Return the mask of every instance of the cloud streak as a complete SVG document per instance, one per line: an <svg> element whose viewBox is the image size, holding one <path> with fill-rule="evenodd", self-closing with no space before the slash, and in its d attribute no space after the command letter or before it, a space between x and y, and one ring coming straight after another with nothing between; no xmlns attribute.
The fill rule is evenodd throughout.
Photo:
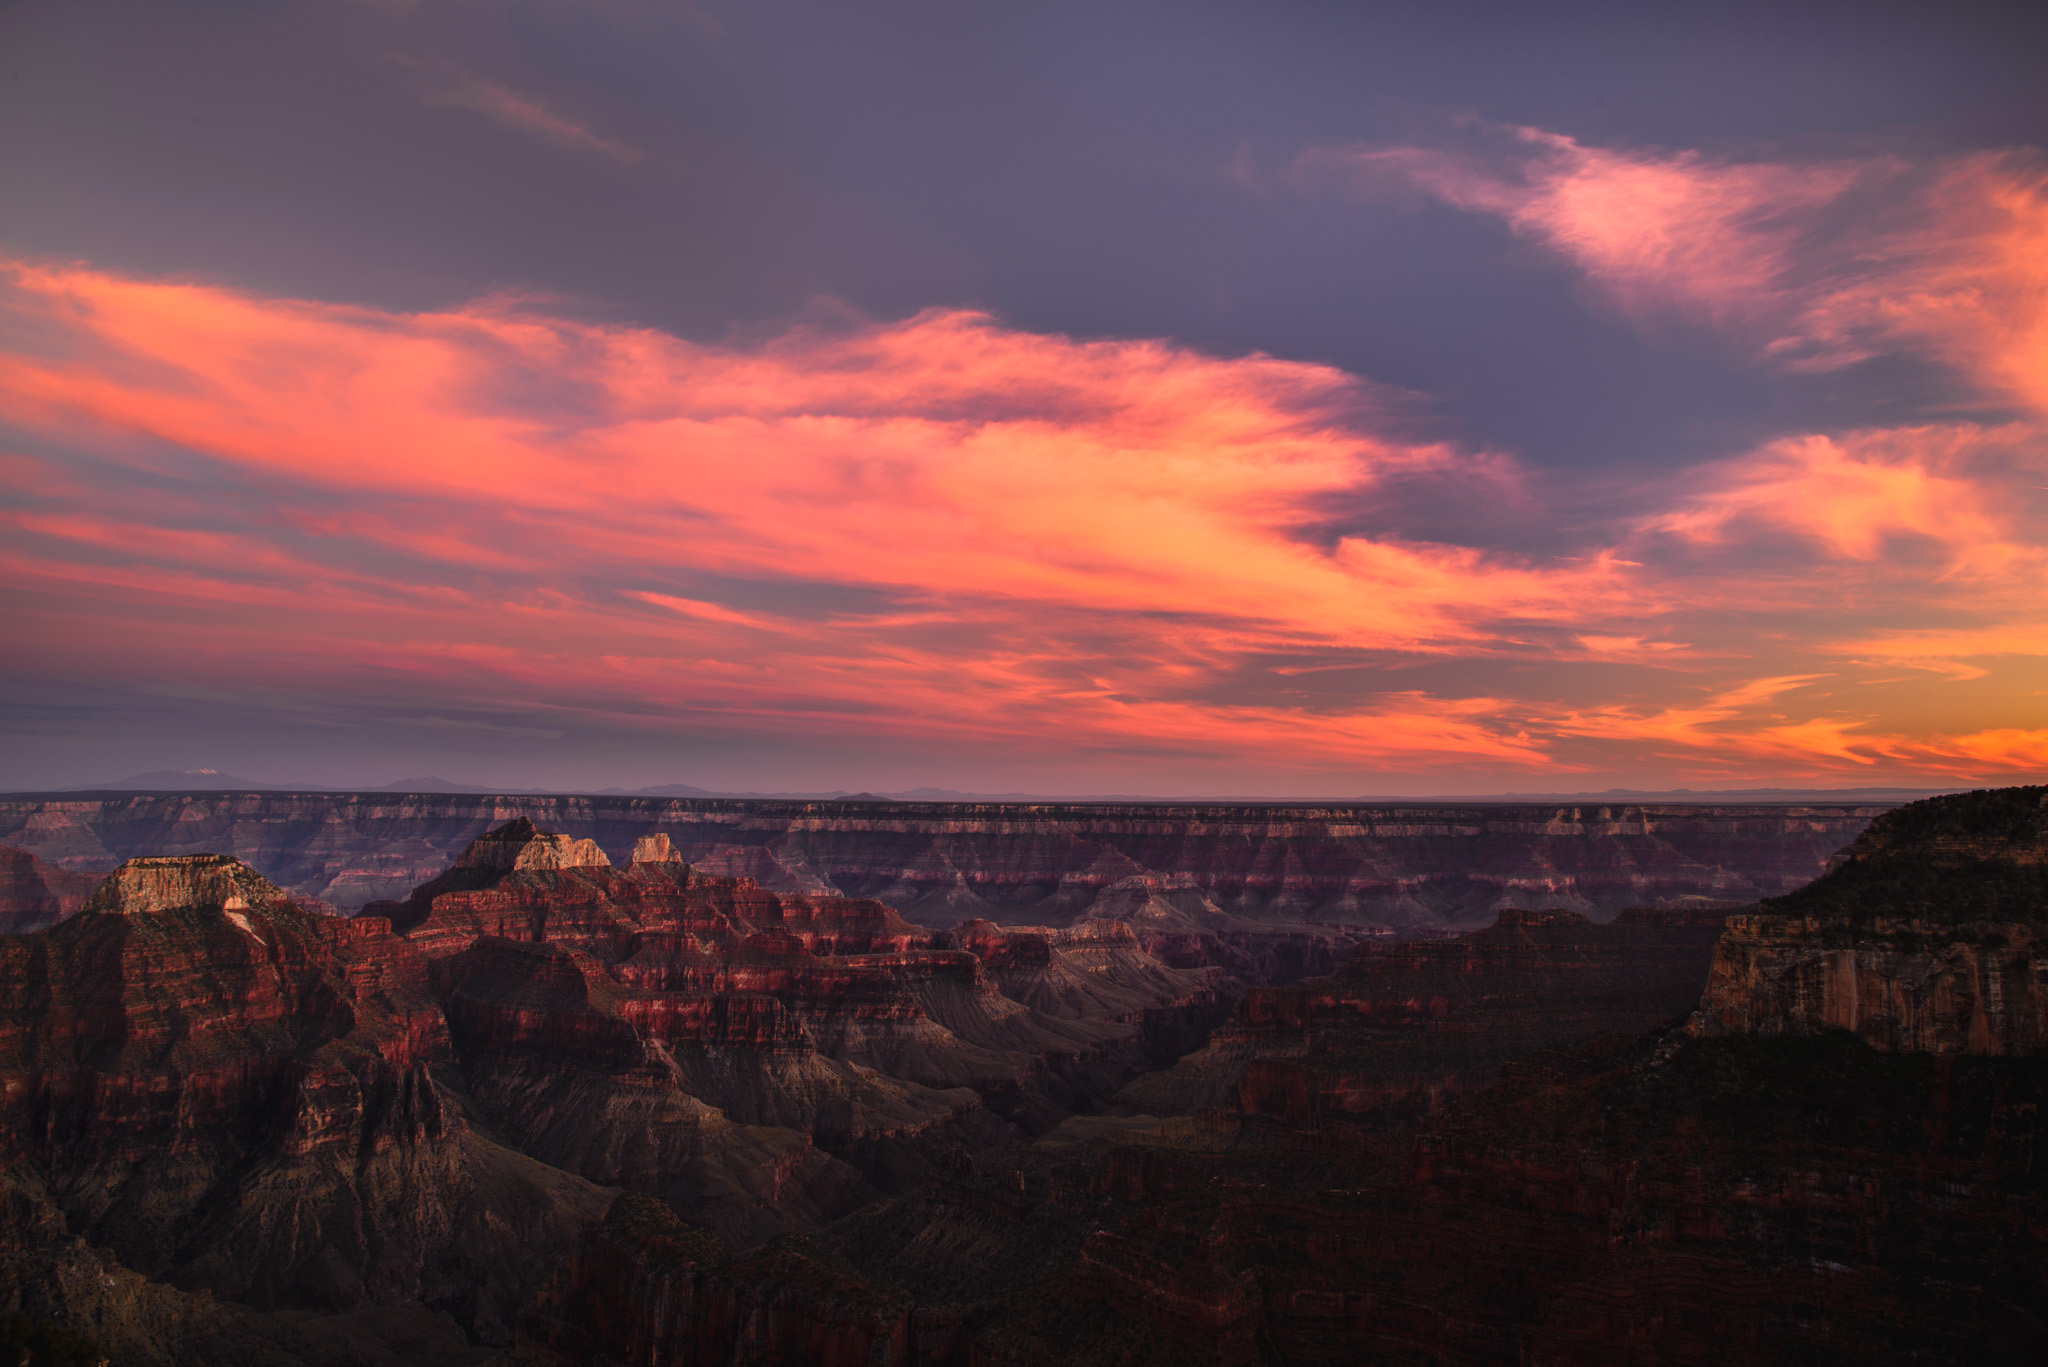
<svg viewBox="0 0 2048 1367"><path fill-rule="evenodd" d="M1571 260L1620 307L1634 316L1684 315L1740 336L1762 356L1790 368L1833 369L1892 351L1928 355L1953 367L1985 391L2048 415L2048 164L2032 149L1979 152L1920 163L1889 155L1801 161L1715 157L1689 150L1603 148L1538 128L1471 125L1467 140L1438 147L1319 147L1297 157L1286 179L1300 187L1334 183L1363 191L1393 183L1411 184L1456 207L1501 218L1514 230Z"/></svg>
<svg viewBox="0 0 2048 1367"><path fill-rule="evenodd" d="M195 688L356 689L571 728L593 718L659 735L716 727L1022 757L1057 751L1117 790L1223 771L1282 788L1389 772L1468 775L1662 772L1692 778L1955 777L2012 773L2039 762L2035 730L1903 708L1877 678L1904 656L1962 683L2003 669L1980 652L2036 621L2043 524L2020 490L2043 480L2031 428L1965 426L1788 437L1666 483L1659 512L1599 529L1574 552L1536 559L1402 532L1330 534L1332 507L1354 510L1434 480L1466 497L1526 498L1507 456L1406 436L1387 394L1335 369L1257 355L1221 359L1155 340L1086 340L1025 332L973 312L932 310L898 322L793 328L759 345L700 345L651 329L593 325L509 298L411 315L114 275L82 266L12 265L0 310L21 342L0 359L0 411L18 448L0 463L15 638L55 675L145 674Z"/></svg>
<svg viewBox="0 0 2048 1367"><path fill-rule="evenodd" d="M412 75L420 101L432 107L460 110L479 115L503 129L573 153L596 156L622 166L643 160L645 154L633 145L605 135L554 108L537 97L480 77L446 59L429 62L397 53L387 60Z"/></svg>

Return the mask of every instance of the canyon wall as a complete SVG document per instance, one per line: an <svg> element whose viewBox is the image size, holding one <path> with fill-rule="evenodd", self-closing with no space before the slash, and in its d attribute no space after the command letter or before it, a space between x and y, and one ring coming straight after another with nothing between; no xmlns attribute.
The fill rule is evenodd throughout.
<svg viewBox="0 0 2048 1367"><path fill-rule="evenodd" d="M372 900L397 898L440 873L483 831L521 817L569 838L592 841L622 864L640 837L661 832L700 873L752 878L769 891L877 898L919 924L944 927L979 916L1006 924L1068 925L1091 918L1129 921L1157 952L1185 934L1259 934L1290 927L1446 930L1485 927L1506 907L1563 907L1602 921L1629 907L1731 906L1787 892L1817 877L1883 806L1660 805L1282 806L836 802L605 797L224 793L16 797L0 799L0 839L60 868L103 869L134 855L207 851L233 855L297 896L351 911Z"/></svg>
<svg viewBox="0 0 2048 1367"><path fill-rule="evenodd" d="M1470 935L1353 938L1269 927L1254 941L1099 909L1053 926L960 917L933 931L878 899L774 888L685 864L689 831L544 832L518 816L483 834L409 892L350 920L320 914L233 859L192 855L129 862L54 930L0 939L0 1307L90 1330L125 1363L465 1363L502 1348L496 1366L670 1362L1249 1367L1254 1363L1975 1363L2048 1358L2048 1166L2038 938L2048 907L2048 788L1942 798L1879 817L1818 882L1731 916L1694 906L1627 912L1601 924L1567 908L1501 911ZM1253 951L1335 971L1280 986L1168 961ZM1241 994L1208 1047L1174 1061Z"/></svg>
<svg viewBox="0 0 2048 1367"><path fill-rule="evenodd" d="M2048 1359L2047 1170L2039 1121L2048 1093L2039 1011L2043 788L1944 798L1879 820L1827 878L1716 929L1714 916L1632 913L1600 927L1567 912L1510 913L1472 936L1364 946L1335 975L1253 990L1207 1049L1122 1091L1130 1113L1070 1117L1023 1152L935 1170L918 1190L835 1223L814 1237L823 1254L752 1266L748 1303L799 1326L845 1303L844 1342L869 1362L1244 1367L1254 1363L1736 1364L2037 1362ZM732 1361L777 1361L771 1350L726 1336L730 1310L662 1317L684 1283L648 1277L674 1230L632 1240L615 1220L524 1322L533 1361L643 1361L700 1344ZM605 1325L637 1356L574 1356ZM715 1285L716 1258L684 1268L692 1295Z"/></svg>
<svg viewBox="0 0 2048 1367"><path fill-rule="evenodd" d="M1118 1098L1127 1107L1158 1115L1202 1115L1237 1123L1246 1117L1274 1117L1300 1127L1336 1123L1382 1127L1439 1110L1453 1099L1493 1085L1503 1064L1535 1051L1567 1046L1600 1034L1635 1035L1666 1023L1695 1006L1724 918L1716 912L1631 910L1603 926L1567 910L1504 911L1492 927L1449 939L1364 943L1337 973L1291 986L1254 986L1202 1049L1127 1086Z"/></svg>
<svg viewBox="0 0 2048 1367"><path fill-rule="evenodd" d="M1833 1028L1849 1030L1878 1048L1946 1054L2031 1055L2048 1050L2048 788L2036 786L1931 799L1878 818L1828 875L1809 886L1732 919L1716 953L1694 1029L1703 1034L1809 1034Z"/></svg>
<svg viewBox="0 0 2048 1367"><path fill-rule="evenodd" d="M62 868L38 860L31 852L0 845L0 934L21 934L43 929L79 911L99 880L98 873Z"/></svg>

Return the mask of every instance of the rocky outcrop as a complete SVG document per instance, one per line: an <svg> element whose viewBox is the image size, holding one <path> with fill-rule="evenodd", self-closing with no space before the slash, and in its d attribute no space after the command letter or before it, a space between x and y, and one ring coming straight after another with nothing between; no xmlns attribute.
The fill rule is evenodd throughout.
<svg viewBox="0 0 2048 1367"><path fill-rule="evenodd" d="M623 870L590 863L563 868L519 862L543 835L517 821L490 835L490 852L465 856L402 904L376 904L423 954L443 964L451 1019L467 1059L501 1053L507 1027L485 1031L475 984L516 985L545 970L575 989L521 1027L545 1032L563 1056L584 1057L588 1032L601 1031L623 1051L605 1066L640 1067L656 1052L690 1095L737 1119L789 1126L842 1149L913 1140L920 1132L961 1123L970 1102L1039 1129L1094 1101L1198 1031L1224 1002L1218 973L1170 968L1146 955L1128 928L1113 923L1057 932L1007 930L982 922L950 936L921 930L873 900L772 893L749 880L707 876L680 862L660 837L640 841L641 859ZM519 944L548 947L547 954L514 952Z"/></svg>
<svg viewBox="0 0 2048 1367"><path fill-rule="evenodd" d="M1235 1117L1271 1117L1299 1127L1335 1122L1384 1126L1438 1110L1451 1099L1492 1085L1503 1064L1528 1053L1607 1033L1634 1034L1668 1021L1694 1004L1723 921L1720 913L1631 911L1603 926L1567 910L1508 911L1489 929L1447 939L1365 943L1335 975L1287 987L1254 987L1203 1049L1128 1086L1119 1096L1125 1105L1154 1114L1195 1115L1214 1110Z"/></svg>
<svg viewBox="0 0 2048 1367"><path fill-rule="evenodd" d="M306 911L253 871L222 856L130 860L101 884L80 914L37 936L0 939L0 1143L12 1179L134 1275L255 1308L343 1313L408 1302L451 1313L473 1337L504 1339L517 1299L569 1247L600 1198L596 1188L508 1151L472 1129L439 1074L453 1054L423 959L379 921L342 922Z"/></svg>
<svg viewBox="0 0 2048 1367"><path fill-rule="evenodd" d="M619 1187L659 1199L741 1247L824 1224L909 1183L947 1154L1008 1146L1111 1090L1142 1065L1142 1018L1206 993L1210 974L1176 972L1146 958L1127 935L1051 948L1039 937L1032 971L1063 980L1115 968L1116 984L1048 1016L1008 998L973 949L939 947L882 905L837 898L780 898L745 882L699 876L654 840L623 870L523 824L495 833L394 913L339 919L311 913L251 869L223 855L130 860L102 883L81 913L48 933L0 940L0 1166L22 1192L18 1227L0 1234L0 1293L37 1312L92 1326L136 1361L255 1361L292 1338L275 1315L372 1316L398 1334L407 1304L444 1318L464 1343L503 1341L511 1318ZM734 1261L704 1295L747 1314L749 1267L789 1261L774 1250ZM86 1288L100 1266L119 1296L31 1292L57 1275ZM198 1326L152 1339L138 1328L143 1303Z"/></svg>
<svg viewBox="0 0 2048 1367"><path fill-rule="evenodd" d="M396 899L447 869L475 837L518 818L600 847L616 865L626 863L640 837L661 834L702 873L752 879L769 892L877 898L921 924L943 927L978 916L1005 924L1067 925L1088 918L1130 921L1142 938L1373 927L1460 929L1486 926L1503 907L1560 905L1602 921L1631 906L1742 905L1807 883L1884 807L1731 805L1278 806L797 802L760 800L264 793L136 795L0 800L0 838L60 867L106 867L135 855L213 850L232 854L293 892L351 910L375 899Z"/></svg>
<svg viewBox="0 0 2048 1367"><path fill-rule="evenodd" d="M1836 868L1809 887L1731 919L1716 954L1693 1029L1704 1035L1794 1033L1846 1029L1879 1048L1947 1054L2030 1055L2048 1051L2048 788L2034 787L1935 798L1881 817L1856 841Z"/></svg>
<svg viewBox="0 0 2048 1367"><path fill-rule="evenodd" d="M46 928L79 911L99 880L97 874L68 870L45 863L26 851L0 845L0 934L25 934Z"/></svg>

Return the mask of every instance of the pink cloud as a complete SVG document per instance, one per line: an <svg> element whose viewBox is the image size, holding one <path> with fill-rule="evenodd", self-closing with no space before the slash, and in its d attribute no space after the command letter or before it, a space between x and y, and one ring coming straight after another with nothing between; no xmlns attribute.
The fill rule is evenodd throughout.
<svg viewBox="0 0 2048 1367"><path fill-rule="evenodd" d="M2006 771L2036 752L2019 719L1914 716L1859 686L1875 674L1845 642L1951 627L1996 634L2037 618L2038 524L2016 491L2039 473L2018 430L1961 427L1787 439L1686 477L1663 510L1573 557L1508 557L1436 539L1328 534L1329 512L1417 478L1523 499L1506 457L1397 436L1380 390L1331 368L1258 356L1219 359L1157 341L1088 341L1023 332L978 314L944 310L833 331L797 328L758 346L704 346L648 329L594 326L502 299L424 315L253 296L206 285L132 280L81 267L14 266L0 308L39 342L0 358L0 413L24 438L4 461L11 638L38 668L211 690L392 688L564 726L595 716L654 730L704 723L1016 754L1085 750L1109 767L1224 762L1277 775L1396 770L1606 772L1648 762L1707 777ZM1769 536L1800 544L1804 593L1877 594L1887 606L1859 635L1789 607L1754 548ZM1483 688L1423 687L1385 670L1389 662L1449 668L1484 659L1602 670L1562 693L1493 667ZM1887 550L1901 537L1938 549L1936 573L1898 572ZM1714 568L1660 569L1668 545Z"/></svg>
<svg viewBox="0 0 2048 1367"><path fill-rule="evenodd" d="M601 134L584 123L568 117L536 97L479 77L447 61L427 62L397 54L388 60L414 75L420 100L430 106L462 110L478 114L500 127L567 151L596 155L624 166L644 159L644 153L626 142Z"/></svg>
<svg viewBox="0 0 2048 1367"><path fill-rule="evenodd" d="M1328 148L1302 154L1289 174L1297 184L1408 182L1457 207L1492 215L1573 261L1623 308L1639 316L1663 313L1691 316L1737 333L1770 359L1798 368L1834 368L1885 351L1918 351L1952 365L1986 390L2048 413L2048 167L2031 151L1983 152L1922 164L1890 156L1801 161L1712 157L1697 151L1604 149L1535 128L1483 129L1490 148Z"/></svg>
<svg viewBox="0 0 2048 1367"><path fill-rule="evenodd" d="M1615 569L1599 558L1533 563L1443 544L1309 536L1329 496L1366 497L1377 479L1473 465L1497 473L1501 458L1374 436L1372 389L1334 370L1257 356L1225 361L1154 342L1087 342L1015 332L975 313L937 312L833 334L799 329L758 348L707 348L652 331L588 326L498 301L440 314L404 316L113 277L84 269L18 268L12 305L64 339L55 351L0 358L0 412L25 429L141 470L174 447L276 487L267 525L224 528L193 506L76 507L18 514L14 575L101 611L168 600L298 618L264 653L315 672L324 658L364 647L508 696L563 689L621 708L685 694L693 706L818 726L847 725L1008 739L1023 732L1165 747L1199 744L1326 763L1461 754L1543 765L1539 751L1488 719L1488 703L1405 694L1330 710L1200 700L1204 682L1258 651L1392 650L1433 654L1494 649L1500 620L1575 619L1620 591ZM853 587L879 597L854 614L770 612L707 599L686 584L699 574ZM560 402L534 402L539 379Z"/></svg>
<svg viewBox="0 0 2048 1367"><path fill-rule="evenodd" d="M1760 531L1789 532L1812 540L1824 554L1869 563L1886 557L1902 538L1918 539L1936 550L1943 572L1987 582L2031 580L2048 562L2048 503L2039 484L2048 478L2048 457L2039 430L2020 424L1990 430L1974 423L1856 431L1834 436L1811 434L1782 439L1741 457L1710 465L1691 477L1698 491L1682 506L1655 519L1653 525L1698 540L1723 542Z"/></svg>

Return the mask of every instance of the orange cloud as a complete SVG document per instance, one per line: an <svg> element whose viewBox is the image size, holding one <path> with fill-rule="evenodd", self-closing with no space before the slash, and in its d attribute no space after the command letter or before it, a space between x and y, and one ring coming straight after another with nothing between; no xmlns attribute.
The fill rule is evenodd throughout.
<svg viewBox="0 0 2048 1367"><path fill-rule="evenodd" d="M1699 540L1722 541L1763 529L1798 533L1836 557L1871 562L1886 556L1899 538L1917 538L1937 548L1945 572L1985 580L2018 575L2030 580L2048 561L2048 503L2032 485L2048 476L2048 454L2036 429L2016 426L1990 430L1972 423L1788 437L1744 456L1712 465L1692 477L1699 490L1686 504L1653 520L1653 526Z"/></svg>
<svg viewBox="0 0 2048 1367"><path fill-rule="evenodd" d="M1698 772L1703 765L1728 777L1773 776L1778 779L1870 781L1870 772L1916 775L1922 780L1987 781L2040 771L2048 762L2048 731L2010 728L1963 733L1909 734L1887 726L1882 716L1851 714L1839 707L1824 675L1755 679L1694 703L1648 708L1616 703L1585 710L1562 709L1532 718L1532 724L1558 737L1578 737L1609 746L1626 746ZM1785 695L1804 691L1812 695L1799 701Z"/></svg>
<svg viewBox="0 0 2048 1367"><path fill-rule="evenodd" d="M1597 148L1533 128L1514 128L1504 152L1490 158L1422 148L1323 149L1303 154L1293 171L1297 179L1330 176L1408 179L1456 207L1493 214L1567 255L1632 308L1674 307L1728 322L1749 318L1783 295L1802 216L1837 199L1862 173L1853 165L1798 166L1715 163L1695 152L1648 156Z"/></svg>
<svg viewBox="0 0 2048 1367"><path fill-rule="evenodd" d="M264 525L224 525L198 501L20 511L11 574L105 611L172 599L295 620L263 650L305 668L365 644L429 673L462 673L488 692L573 692L595 707L688 706L807 724L1015 739L1022 732L1166 748L1193 746L1332 764L1460 754L1542 766L1544 756L1476 702L1397 691L1340 703L1261 705L1202 696L1209 683L1257 653L1314 651L1485 652L1503 645L1502 624L1576 620L1621 596L1623 573L1601 556L1531 563L1453 545L1319 534L1326 498L1358 498L1389 474L1498 472L1501 458L1374 436L1374 390L1332 369L1256 356L1224 361L1153 342L1087 342L1015 332L975 313L929 312L898 324L791 332L759 348L704 347L649 331L582 324L503 301L427 316L251 297L205 286L132 281L80 268L19 268L11 305L59 344L0 358L0 413L26 431L135 471L198 458L262 485ZM745 582L771 605L750 606L693 588L704 576Z"/></svg>
<svg viewBox="0 0 2048 1367"><path fill-rule="evenodd" d="M1006 331L979 314L935 312L842 336L797 332L754 352L701 347L657 333L580 325L500 306L400 319L347 308L255 300L201 287L143 284L75 270L19 273L24 298L101 348L74 358L16 356L0 363L0 389L15 420L100 438L141 434L259 471L363 493L390 492L451 501L457 520L440 519L442 557L492 561L503 517L547 525L556 557L862 583L905 594L983 595L1117 612L1172 612L1229 622L1249 640L1428 650L1484 638L1489 618L1575 615L1614 580L1601 562L1525 565L1458 548L1342 537L1331 547L1306 540L1319 499L1368 487L1385 472L1459 463L1457 451L1378 441L1345 416L1371 394L1335 370L1259 357L1221 361L1146 342L1078 342ZM537 383L561 390L562 410L536 411L524 389ZM479 534L463 541L462 517L482 511Z"/></svg>
<svg viewBox="0 0 2048 1367"><path fill-rule="evenodd" d="M1845 639L1901 640L1939 625L2005 637L2040 569L2039 523L2020 494L2039 471L2025 430L1963 426L1787 439L1687 477L1661 511L1570 557L1510 557L1440 540L1331 531L1331 507L1357 508L1397 481L1443 478L1472 498L1518 487L1506 456L1391 436L1379 390L1331 368L1258 356L1219 359L1156 341L1089 341L1021 332L975 312L930 311L900 322L794 329L757 346L702 346L650 329L597 326L503 299L422 315L252 296L203 284L138 281L76 266L12 267L0 312L35 343L0 356L0 415L20 437L0 467L11 638L38 667L82 677L144 677L215 694L355 689L519 716L522 726L720 727L1020 754L1085 753L1104 775L1221 762L1274 775L1620 770L1651 763L1678 777L2006 772L2032 754L2024 729L1908 726L1838 694L1870 671ZM1809 545L1803 596L1881 592L1886 611L1853 632L1766 586L1765 535ZM1902 537L1938 548L1933 574L1889 563ZM1508 664L1583 671L1559 686ZM1664 569L1667 545L1710 563Z"/></svg>

